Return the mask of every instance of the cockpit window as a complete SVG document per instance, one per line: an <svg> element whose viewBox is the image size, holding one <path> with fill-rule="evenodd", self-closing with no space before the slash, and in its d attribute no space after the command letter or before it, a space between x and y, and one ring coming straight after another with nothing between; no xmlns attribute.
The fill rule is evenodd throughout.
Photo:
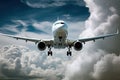
<svg viewBox="0 0 120 80"><path fill-rule="evenodd" d="M61 24L64 24L62 21Z"/></svg>
<svg viewBox="0 0 120 80"><path fill-rule="evenodd" d="M64 24L64 22L60 22L58 23L57 23L54 25L59 24Z"/></svg>

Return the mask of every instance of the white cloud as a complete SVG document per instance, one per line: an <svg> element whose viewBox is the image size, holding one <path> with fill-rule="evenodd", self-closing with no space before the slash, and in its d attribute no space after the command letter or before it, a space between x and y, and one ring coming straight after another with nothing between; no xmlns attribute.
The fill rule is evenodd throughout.
<svg viewBox="0 0 120 80"><path fill-rule="evenodd" d="M62 6L68 4L72 4L76 5L83 6L85 5L83 1L81 0L71 0L73 1L69 0L48 0L50 1L46 0L22 0L20 1L31 7L36 8L42 8L51 7Z"/></svg>
<svg viewBox="0 0 120 80"><path fill-rule="evenodd" d="M17 24L21 24L23 26L28 26L28 25L25 21L21 20L13 20L11 21Z"/></svg>
<svg viewBox="0 0 120 80"><path fill-rule="evenodd" d="M31 7L36 8L43 8L57 6L61 6L65 5L64 1L56 0L48 1L44 0L40 1L41 0L34 0L36 1L32 0L21 0L21 1Z"/></svg>
<svg viewBox="0 0 120 80"><path fill-rule="evenodd" d="M118 75L120 72L119 67L120 67L118 63L119 63L119 56L115 55L118 53L114 53L112 54L105 51L106 49L105 47L104 50L99 48L99 45L98 45L94 43L89 43L85 45L83 49L77 57L70 63L67 66L65 77L63 80L98 80L112 80L114 79L119 80L119 75ZM90 13L90 17L88 19L85 23L85 29L80 35L80 37L89 37L111 32L111 30L114 31L116 30L116 27L120 28L119 25L120 18L119 13L120 13L119 10L120 7L118 6L120 2L119 0L114 1L112 0L104 0L100 1L96 0L85 0L86 3L88 8L89 8ZM110 46L114 51L114 46L110 45L112 44L108 44L109 42L109 40L107 40L106 43L99 43L103 45L101 46L106 46L106 45ZM110 43L116 44L115 43L119 44L117 43L119 43L117 40L113 39L112 38ZM118 49L120 46L117 46ZM111 50L109 49L108 49L109 51Z"/></svg>
<svg viewBox="0 0 120 80"><path fill-rule="evenodd" d="M4 25L0 28L2 30L2 32L5 32L7 30L7 31L10 31L15 33L25 32L27 30L28 23L26 21L23 21L23 20L11 20L11 22L13 22L13 24L6 24ZM20 28L21 30L18 29L18 27L22 27ZM23 28L22 28L23 27Z"/></svg>
<svg viewBox="0 0 120 80"><path fill-rule="evenodd" d="M60 76L63 76L64 70L65 65L63 65L63 62L66 62L66 60L64 61L60 58L54 57L56 56L50 57L48 57L45 53L45 52L38 53L38 52L30 50L27 48L23 46L22 46L10 45L12 46L7 46L0 48L0 54L1 52L0 59L0 65L1 63L0 70L0 74L6 76L6 77L9 76L11 78L25 76L23 77L31 76L42 77L46 79L53 80L53 79L58 80L62 79L61 78ZM42 54L43 53L45 54ZM13 75L15 76L12 76Z"/></svg>
<svg viewBox="0 0 120 80"><path fill-rule="evenodd" d="M120 75L120 67L119 69L120 65L120 56L116 56L113 52L113 54L109 54L104 56L101 60L96 63L94 67L93 78L94 76L95 80L111 80L116 79L114 80L119 80L120 78L119 73Z"/></svg>
<svg viewBox="0 0 120 80"><path fill-rule="evenodd" d="M86 48L84 52L83 50L82 53L79 53L79 56L69 64L67 65L66 76L63 80L92 80L93 78L92 79L92 74L93 68L97 61L103 56L105 52L104 52L100 50L97 51L92 53L92 55L89 50L87 51L86 52Z"/></svg>
<svg viewBox="0 0 120 80"><path fill-rule="evenodd" d="M120 75L118 75L120 71L119 68L120 66L118 65L120 60L119 61L119 56L114 55L116 54L111 54L97 47L99 46L93 43L89 43L87 44L86 44L81 52L75 52L73 49L73 54L72 58L66 57L66 49L64 50L54 50L53 48L54 56L51 57L47 57L46 52L47 51L41 52L40 52L29 50L25 47L15 46L4 47L1 49L0 50L2 54L1 56L0 54L0 65L1 63L0 70L0 76L8 76L8 74L2 72L3 70L6 71L10 72L10 70L14 72L15 74L15 71L20 70L21 73L18 74L19 76L22 73L28 75L33 76L31 75L43 77L43 79L56 80L62 80L60 79L67 80L81 80L79 79L86 80L102 80L109 79L109 76L111 76L111 74L116 74L111 77L117 80L118 80L119 76ZM80 30L83 29L81 30L85 29L80 36L81 37L88 37L97 35L110 32L113 28L112 26L118 26L119 22L119 13L118 15L119 9L116 5L120 3L119 2L118 0L114 1L112 0L108 0L104 2L104 0L100 1L100 2L96 0L95 1L91 0L85 0L90 10L91 15L90 15L89 19L85 22L85 28L80 28ZM69 35L72 36L72 34L76 35L76 34L81 32L78 30L78 26L83 25L84 27L84 22L79 22L73 23L67 22L71 25L69 30L74 32L73 33ZM26 33L30 37L34 37L41 38L47 36L42 34L42 35L26 32L22 32L24 33L18 34L25 36ZM44 28L43 25L49 24L51 22L46 22L48 23L44 24L44 22L40 23L36 22L32 24L36 24L35 27L39 29L40 29L39 26L41 26L41 29ZM7 40L8 44L9 43L9 39L4 39L2 40ZM16 69L17 66L20 66L20 69ZM48 34L47 38L49 37L51 38L50 34L49 36ZM117 42L116 40L112 42ZM109 69L112 69L112 72L110 72L111 70ZM76 26L74 27L73 29L73 26ZM75 29L74 29L75 27L77 28ZM64 77L64 79L63 79L63 75ZM107 3L109 4L104 4ZM103 69L106 68L105 70ZM17 63L18 61L18 65ZM102 68L102 72L101 70Z"/></svg>
<svg viewBox="0 0 120 80"><path fill-rule="evenodd" d="M30 24L26 21L22 20L13 20L11 21L15 23L13 24L16 24L18 26L22 26L24 28L20 28L23 30L19 31L19 33L26 32L27 28L27 26Z"/></svg>
<svg viewBox="0 0 120 80"><path fill-rule="evenodd" d="M85 29L84 26L85 26L85 22L84 21L82 22L67 22L68 26L68 38L71 39L78 39L79 38L79 34Z"/></svg>
<svg viewBox="0 0 120 80"><path fill-rule="evenodd" d="M52 23L47 21L43 21L45 22L33 22L32 26L39 30L42 30L48 33L51 33L52 29Z"/></svg>
<svg viewBox="0 0 120 80"><path fill-rule="evenodd" d="M9 24L5 25L1 28L0 29L4 31L8 30L9 31L13 32L18 33L19 31L17 28L18 25L13 24L15 25L7 25Z"/></svg>

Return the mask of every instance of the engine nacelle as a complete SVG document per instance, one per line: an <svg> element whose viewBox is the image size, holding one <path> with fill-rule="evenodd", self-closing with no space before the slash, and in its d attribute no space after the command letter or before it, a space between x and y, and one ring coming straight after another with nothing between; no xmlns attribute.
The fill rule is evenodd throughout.
<svg viewBox="0 0 120 80"><path fill-rule="evenodd" d="M42 41L38 43L38 49L42 51L46 49L46 45L44 41Z"/></svg>
<svg viewBox="0 0 120 80"><path fill-rule="evenodd" d="M74 43L74 49L78 51L80 51L81 50L83 46L81 42L78 41Z"/></svg>

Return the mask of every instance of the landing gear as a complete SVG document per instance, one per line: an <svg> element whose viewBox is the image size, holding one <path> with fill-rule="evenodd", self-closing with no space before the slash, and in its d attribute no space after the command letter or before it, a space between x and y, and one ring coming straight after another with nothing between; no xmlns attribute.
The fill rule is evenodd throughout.
<svg viewBox="0 0 120 80"><path fill-rule="evenodd" d="M72 52L70 50L71 47L70 46L68 47L67 56L72 56Z"/></svg>
<svg viewBox="0 0 120 80"><path fill-rule="evenodd" d="M51 55L52 56L53 55L51 49L50 45L49 47L48 45L49 51L48 52L48 56Z"/></svg>
<svg viewBox="0 0 120 80"><path fill-rule="evenodd" d="M51 55L52 57L52 51L48 51L48 56Z"/></svg>
<svg viewBox="0 0 120 80"><path fill-rule="evenodd" d="M67 56L72 56L72 55L71 51L67 51Z"/></svg>

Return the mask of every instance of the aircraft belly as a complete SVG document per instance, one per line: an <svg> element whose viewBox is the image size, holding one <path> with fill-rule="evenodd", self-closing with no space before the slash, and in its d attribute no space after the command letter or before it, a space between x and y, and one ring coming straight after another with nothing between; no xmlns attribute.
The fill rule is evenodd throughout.
<svg viewBox="0 0 120 80"><path fill-rule="evenodd" d="M54 48L64 49L66 46L55 45Z"/></svg>
<svg viewBox="0 0 120 80"><path fill-rule="evenodd" d="M60 36L65 38L66 36L67 38L67 31L62 29L58 29L60 30L56 30L54 33L54 37L60 37Z"/></svg>
<svg viewBox="0 0 120 80"><path fill-rule="evenodd" d="M66 47L65 43L67 36L67 31L61 29L61 31L59 28L59 30L55 32L54 39L54 48L65 48Z"/></svg>

